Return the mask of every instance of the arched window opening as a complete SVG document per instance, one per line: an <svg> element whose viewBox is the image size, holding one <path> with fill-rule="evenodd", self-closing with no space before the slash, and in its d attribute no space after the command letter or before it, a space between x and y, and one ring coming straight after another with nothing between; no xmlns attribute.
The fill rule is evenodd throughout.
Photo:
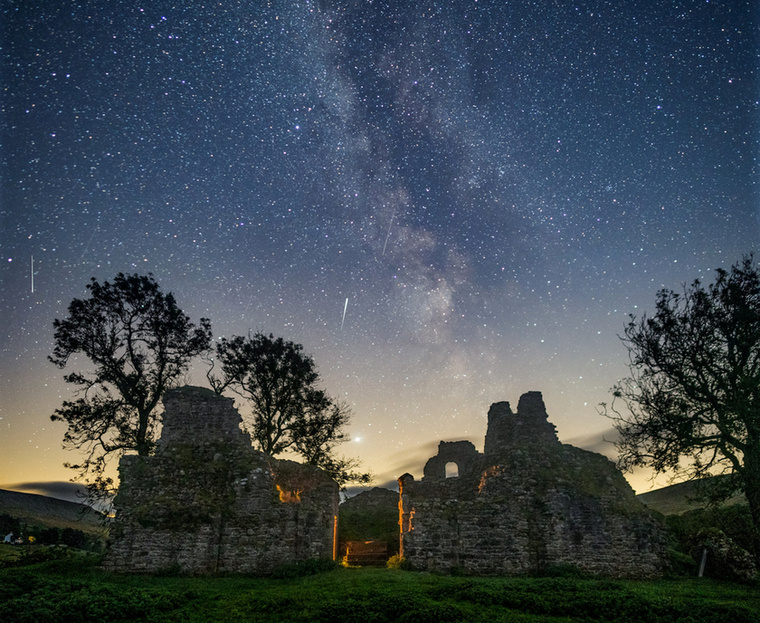
<svg viewBox="0 0 760 623"><path fill-rule="evenodd" d="M458 465L454 462L448 462L445 466L445 477L448 478L459 477L459 470Z"/></svg>

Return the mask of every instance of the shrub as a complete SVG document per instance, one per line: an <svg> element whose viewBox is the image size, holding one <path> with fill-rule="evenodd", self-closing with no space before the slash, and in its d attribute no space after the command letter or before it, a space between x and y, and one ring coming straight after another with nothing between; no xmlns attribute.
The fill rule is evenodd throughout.
<svg viewBox="0 0 760 623"><path fill-rule="evenodd" d="M387 560L386 567L389 569L410 570L411 566L405 557L396 554Z"/></svg>
<svg viewBox="0 0 760 623"><path fill-rule="evenodd" d="M715 528L723 532L738 546L751 551L753 544L753 531L750 511L748 505L738 504L736 505L694 510L678 515L668 515L665 519L669 535L673 541L672 545L681 552L687 552L697 534L701 531L708 528Z"/></svg>
<svg viewBox="0 0 760 623"><path fill-rule="evenodd" d="M74 553L67 549L43 546L37 546L33 547L20 547L20 556L14 561L7 561L4 566L12 567L18 567L31 565L43 562L73 558Z"/></svg>
<svg viewBox="0 0 760 623"><path fill-rule="evenodd" d="M81 530L70 528L64 528L61 534L61 542L70 547L74 547L80 549L86 549L88 542L88 537Z"/></svg>
<svg viewBox="0 0 760 623"><path fill-rule="evenodd" d="M697 576L697 564L691 555L684 553L673 548L668 548L669 566L669 575L676 576Z"/></svg>

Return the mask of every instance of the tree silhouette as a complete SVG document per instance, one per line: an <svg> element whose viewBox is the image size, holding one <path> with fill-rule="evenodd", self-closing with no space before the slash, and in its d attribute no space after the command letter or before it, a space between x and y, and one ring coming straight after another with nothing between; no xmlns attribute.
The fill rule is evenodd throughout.
<svg viewBox="0 0 760 623"><path fill-rule="evenodd" d="M614 400L608 412L620 434L618 446L621 467L650 466L658 472L681 472L694 479L721 474L723 478L711 479L708 494L716 502L740 490L746 494L755 530L755 556L760 560L760 359L760 274L750 255L726 271L718 268L714 283L704 288L698 279L681 294L665 289L658 293L654 315L637 320L633 315L622 338L628 349L630 375L613 388ZM627 409L622 411L615 408L615 400L622 400Z"/></svg>
<svg viewBox="0 0 760 623"><path fill-rule="evenodd" d="M79 387L80 398L66 402L50 416L53 421L63 421L69 425L64 440L65 445L84 451L84 461L68 466L78 470L93 495L112 489L112 480L103 474L108 458L131 449L144 456L153 449L155 428L159 418L157 407L164 392L178 381L186 371L192 358L210 347L211 329L208 319L200 319L200 327L196 328L178 307L172 294L163 294L153 277L119 273L113 281L100 283L94 277L87 286L91 296L86 299L73 299L68 308L68 318L54 321L54 350L49 360L60 368L66 367L72 357L81 353L95 366L91 372L73 372L64 376L66 381Z"/></svg>
<svg viewBox="0 0 760 623"><path fill-rule="evenodd" d="M358 460L335 456L335 447L348 439L343 429L350 422L350 411L346 405L336 402L316 386L320 379L313 358L303 353L302 345L258 332L250 337L235 336L230 339L222 339L217 345L216 353L221 372L220 378L213 374L215 361L207 375L211 387L220 394L228 388L250 402L252 410L251 434L257 447L272 457L289 450L298 453L307 462L323 468L342 486L349 482L368 483L371 475L357 472Z"/></svg>

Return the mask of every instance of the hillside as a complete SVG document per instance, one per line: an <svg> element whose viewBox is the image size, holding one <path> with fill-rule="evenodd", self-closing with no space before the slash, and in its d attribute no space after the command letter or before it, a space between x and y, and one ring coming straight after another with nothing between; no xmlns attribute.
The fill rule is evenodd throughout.
<svg viewBox="0 0 760 623"><path fill-rule="evenodd" d="M17 492L0 489L0 512L22 520L29 524L46 527L69 528L80 530L86 533L95 534L102 532L102 526L99 519L100 515L89 507L81 504L35 494Z"/></svg>
<svg viewBox="0 0 760 623"><path fill-rule="evenodd" d="M705 502L695 500L697 493L697 483L692 481L675 484L638 495L637 498L648 507L665 515L680 514L690 511L707 507ZM740 493L725 501L722 505L745 504L747 499Z"/></svg>

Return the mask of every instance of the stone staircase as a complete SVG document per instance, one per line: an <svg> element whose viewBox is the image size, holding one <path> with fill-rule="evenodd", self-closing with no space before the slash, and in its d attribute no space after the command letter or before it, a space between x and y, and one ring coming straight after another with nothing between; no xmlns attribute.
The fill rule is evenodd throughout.
<svg viewBox="0 0 760 623"><path fill-rule="evenodd" d="M384 567L388 559L388 550L387 543L380 541L348 541L346 544L346 554L343 560L345 564L353 566L379 566Z"/></svg>

